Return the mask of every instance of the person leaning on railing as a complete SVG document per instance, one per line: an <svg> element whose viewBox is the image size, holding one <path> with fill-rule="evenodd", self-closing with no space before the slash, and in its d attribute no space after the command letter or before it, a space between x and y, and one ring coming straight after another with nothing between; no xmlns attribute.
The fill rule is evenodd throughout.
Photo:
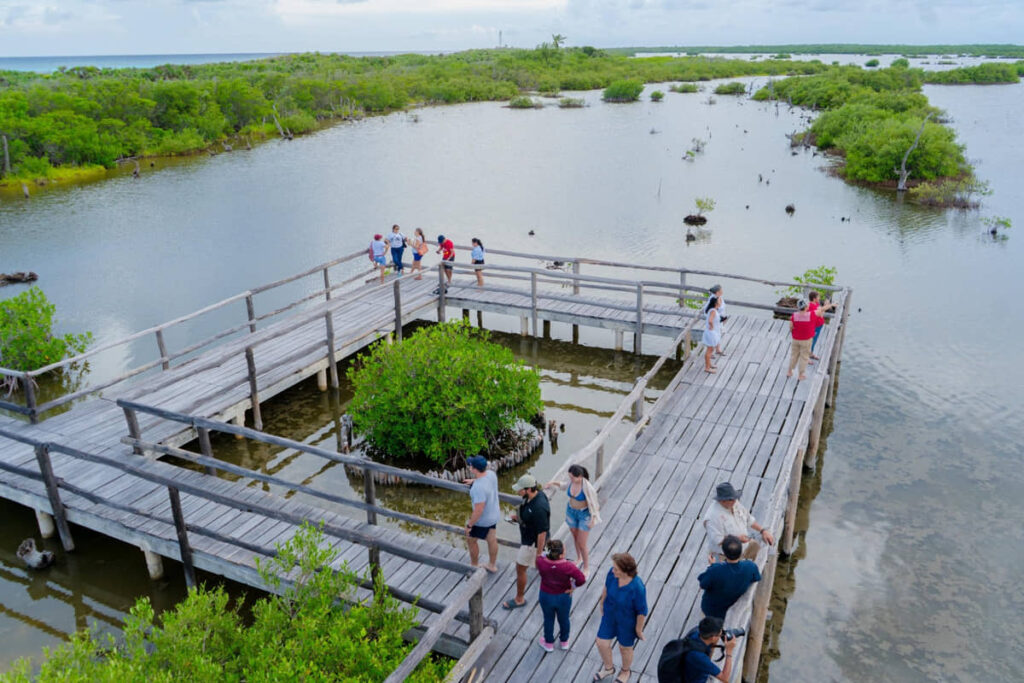
<svg viewBox="0 0 1024 683"><path fill-rule="evenodd" d="M717 485L714 499L703 515L703 522L707 535L708 562L712 563L723 559L722 543L727 535L735 535L743 544L742 558L755 559L760 549L758 541L752 539L748 532L752 530L761 534L762 538L770 545L774 545L774 538L770 531L761 526L739 500L742 491L735 489L730 482L724 482Z"/></svg>

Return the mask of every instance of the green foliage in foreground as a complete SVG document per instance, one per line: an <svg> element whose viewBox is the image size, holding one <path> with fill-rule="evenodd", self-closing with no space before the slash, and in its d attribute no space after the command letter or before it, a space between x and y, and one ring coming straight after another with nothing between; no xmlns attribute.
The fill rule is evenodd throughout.
<svg viewBox="0 0 1024 683"><path fill-rule="evenodd" d="M818 73L823 65L773 60L758 61L699 58L629 58L588 47L555 49L550 43L533 50L478 50L438 56L418 55L363 57L314 53L283 56L253 61L182 66L166 65L145 69L104 69L77 67L50 74L0 72L0 132L8 135L13 176L27 178L46 177L52 167L112 167L118 159L137 156L182 154L202 150L225 138L257 139L277 135L275 116L283 128L297 135L328 122L399 110L413 104L445 104L491 100L508 100L526 90L552 94L565 90L601 89L618 80L645 82L692 81L748 75L788 75Z"/></svg>
<svg viewBox="0 0 1024 683"><path fill-rule="evenodd" d="M631 102L638 100L643 88L643 83L637 80L624 80L614 81L604 90L603 99L608 102L614 102L618 103Z"/></svg>
<svg viewBox="0 0 1024 683"><path fill-rule="evenodd" d="M797 275L793 277L793 281L802 284L803 286L793 286L783 289L778 290L779 294L784 295L800 297L804 294L804 285L812 290L816 286L824 285L827 286L834 286L837 268L824 265L806 270L802 275ZM823 299L829 299L829 291L819 291Z"/></svg>
<svg viewBox="0 0 1024 683"><path fill-rule="evenodd" d="M913 143L922 122L929 113L940 113L929 105L926 97L920 93L923 71L898 67L868 71L848 66L831 68L828 72L800 79L786 79L763 88L754 95L757 100L777 99L789 101L797 105L825 110L814 122L809 130L810 138L818 147L834 151L843 158L842 172L848 179L872 182L894 181L904 153ZM970 175L971 170L951 129L930 120L925 126L920 143L907 160L912 178L918 181Z"/></svg>
<svg viewBox="0 0 1024 683"><path fill-rule="evenodd" d="M92 340L92 334L88 332L80 334L53 335L53 327L56 308L39 287L32 287L16 296L0 301L0 367L23 371L34 370L83 352Z"/></svg>
<svg viewBox="0 0 1024 683"><path fill-rule="evenodd" d="M357 577L346 569L336 572L323 570L337 559L337 552L325 544L321 531L306 525L287 545L278 546L278 556L258 566L262 577L276 592L255 602L250 623L246 624L222 587L193 589L174 609L163 614L158 625L148 598L138 600L125 621L123 641L79 631L67 644L48 651L37 677L31 676L30 662L22 660L0 680L12 683L32 681L71 683L135 683L191 681L383 681L401 662L412 647L403 641L403 633L416 624L414 610L404 608L388 594L383 583L378 581L372 601L356 597ZM433 683L443 679L452 664L427 658L408 680L418 683ZM281 575L287 575L294 583L282 584Z"/></svg>
<svg viewBox="0 0 1024 683"><path fill-rule="evenodd" d="M742 95L746 93L746 85L741 82L731 82L727 83L721 84L715 88L714 93L720 95Z"/></svg>
<svg viewBox="0 0 1024 683"><path fill-rule="evenodd" d="M488 341L489 334L460 321L422 328L401 342L392 345L378 342L349 369L348 376L353 385L354 395L349 409L356 430L364 435L373 446L389 456L423 455L440 464L456 456L469 456L483 451L502 434L514 428L519 421L530 419L542 409L539 373L515 360L510 350Z"/></svg>

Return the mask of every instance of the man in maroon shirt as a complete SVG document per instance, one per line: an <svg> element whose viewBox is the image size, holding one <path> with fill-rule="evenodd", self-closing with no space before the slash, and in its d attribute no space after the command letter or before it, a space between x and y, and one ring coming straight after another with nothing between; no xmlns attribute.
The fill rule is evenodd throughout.
<svg viewBox="0 0 1024 683"><path fill-rule="evenodd" d="M790 325L792 340L790 362L787 377L792 377L794 368L799 364L799 373L798 380L804 380L806 369L810 356L811 348L815 330L815 321L808 308L808 303L801 299L797 305L798 310L791 315Z"/></svg>

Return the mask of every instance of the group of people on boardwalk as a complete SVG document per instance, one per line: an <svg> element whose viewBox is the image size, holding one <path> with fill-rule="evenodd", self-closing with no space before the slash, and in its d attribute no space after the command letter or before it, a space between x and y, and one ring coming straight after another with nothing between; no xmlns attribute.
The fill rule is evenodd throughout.
<svg viewBox="0 0 1024 683"><path fill-rule="evenodd" d="M506 519L519 526L520 544L515 557L516 574L515 595L501 604L509 612L527 605L528 569L536 567L540 580L538 602L543 618L543 631L538 644L547 652L570 648L572 595L591 578L588 533L601 521L598 495L584 466L571 465L565 477L541 485L531 474L522 475L511 487L523 499L516 512ZM759 524L739 500L741 493L726 481L716 487L714 499L702 517L706 535L708 567L697 577L703 592L701 606L705 619L674 643L681 652L677 664L682 681L703 681L709 676L729 680L733 641L725 641L725 665L720 669L709 656L726 634L721 627L727 611L761 576L754 561L762 545L752 536L757 533L769 545L774 543L773 535ZM599 607L602 615L595 642L603 666L592 679L599 682L615 674L617 683L629 682L636 641L645 640L644 629L648 613L647 593L635 559L625 552L611 555L611 566L604 578ZM482 565L490 573L498 572L497 527L500 517L497 474L488 468L488 460L480 455L467 458L472 509L465 531L472 566L481 566L479 542L486 542L489 561ZM575 545L576 561L568 560L564 542L550 537L551 505L545 489L566 490L566 523ZM618 644L622 666L614 667L613 647ZM662 659L671 653L667 645Z"/></svg>
<svg viewBox="0 0 1024 683"><path fill-rule="evenodd" d="M395 224L387 236L378 233L373 236L368 249L368 256L375 270L379 271L380 282L383 283L390 267L399 278L405 271L404 255L406 248L411 248L413 256L411 272L416 274L415 279L422 280L422 258L431 250L422 228L415 228L413 236L408 238L402 232L399 225ZM453 241L441 233L437 238L437 248L435 253L439 254L444 265L444 271L447 283L451 283L453 268L447 263L455 261L455 246ZM471 262L475 265L485 265L485 251L482 241L477 238L472 238ZM482 268L476 268L475 273L478 286L484 287ZM391 258L390 265L387 258L389 251Z"/></svg>

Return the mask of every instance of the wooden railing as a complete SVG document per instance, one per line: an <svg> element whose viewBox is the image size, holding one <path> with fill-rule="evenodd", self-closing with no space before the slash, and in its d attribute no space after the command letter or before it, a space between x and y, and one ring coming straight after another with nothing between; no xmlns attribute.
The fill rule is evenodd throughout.
<svg viewBox="0 0 1024 683"><path fill-rule="evenodd" d="M316 299L331 300L333 294L345 287L364 280L372 271L364 270L335 284L331 282L331 268L366 256L366 251L362 250L332 260L287 277L234 295L191 313L95 347L75 356L26 372L0 368L0 375L17 381L25 404L0 399L0 408L26 416L34 423L45 413L83 397L98 392L159 367L163 370L171 369L173 361L186 358L220 340L248 329L248 334L256 333L257 324L287 312ZM36 380L43 376L87 361L104 352L126 346L147 337L153 337L158 357L91 386L58 397L39 405L37 399ZM206 338L174 351L168 349L166 335L167 331L244 300L246 310L245 319ZM301 279L316 276L322 277L323 286L267 313L256 314L255 297Z"/></svg>
<svg viewBox="0 0 1024 683"><path fill-rule="evenodd" d="M62 491L103 507L174 527L186 582L189 587L196 586L194 550L189 535L198 535L266 557L276 557L277 550L218 532L186 520L181 504L182 493L235 509L300 526L308 522L319 523L324 533L339 540L365 546L371 555L371 573L374 578L380 571L380 553L384 552L432 567L457 573L465 577L463 585L455 591L446 605L385 584L386 589L393 597L439 615L398 667L387 679L388 683L403 682L427 655L454 620L469 624L471 646L466 653L475 659L495 632L495 622L484 618L482 588L487 575L483 569L410 549L405 545L322 520L313 520L279 507L241 498L222 489L214 491L183 479L165 476L153 463L142 460L134 462L97 455L56 443L42 441L0 428L0 436L33 447L39 471L0 460L0 470L43 484L62 544L67 551L73 551L75 547L70 528L68 511L62 500ZM54 476L51 459L53 453L112 468L167 489L171 512L170 518L154 514L130 505L118 503L97 495L91 491ZM375 585L371 577L359 581L361 588L373 589ZM229 432L230 425L223 425Z"/></svg>

